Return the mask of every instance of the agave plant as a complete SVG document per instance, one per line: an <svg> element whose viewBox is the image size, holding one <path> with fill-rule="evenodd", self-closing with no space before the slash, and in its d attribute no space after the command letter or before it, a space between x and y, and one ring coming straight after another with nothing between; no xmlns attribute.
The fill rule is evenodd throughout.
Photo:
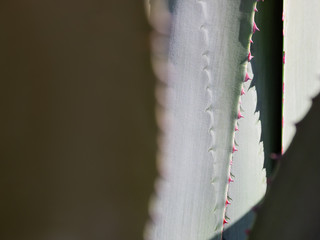
<svg viewBox="0 0 320 240"><path fill-rule="evenodd" d="M300 4L291 2L285 3L282 18L284 25L282 31L281 22L282 2L271 1L259 4L255 0L221 1L169 1L169 9L172 21L168 47L168 73L166 85L168 94L164 106L164 113L166 120L161 127L164 131L164 140L160 150L162 154L160 161L160 178L157 184L157 192L152 204L151 216L153 221L147 228L146 239L245 239L254 221L255 213L251 210L263 197L274 165L269 157L272 152L280 152L281 144L280 116L281 98L281 67L284 63L283 98L283 145L282 152L286 150L293 136L294 124L303 117L310 106L311 99L319 90L316 73L319 55L317 50L313 51L311 65L305 51L300 51L307 42L309 47L318 49L317 44L319 37L311 37L305 32L315 19L300 20L310 15L316 17L316 13L312 13ZM301 81L304 71L308 71L308 83ZM282 33L284 37L284 52L281 60ZM157 7L157 1L150 1L152 20L152 7ZM252 239L259 239L258 234ZM288 236L281 239L292 239Z"/></svg>
<svg viewBox="0 0 320 240"><path fill-rule="evenodd" d="M145 239L165 240L244 239L254 222L255 226L249 235L250 239L318 239L319 206L312 203L320 200L314 189L318 187L318 155L313 144L317 144L319 100L314 100L313 112L299 125L296 138L288 149L295 130L294 123L300 121L311 105L311 98L318 92L319 31L314 25L318 18L319 2L313 0L308 3L288 1L284 3L284 41L281 26L282 3L277 0L260 2L252 0L178 0L145 2L152 27L152 59L154 72L158 79L155 97L154 92L156 83L151 67L148 39L150 31L142 4L132 1L64 1L3 1L0 11L0 40L1 108L3 115L1 119L1 221L0 238L5 240L82 239L142 239L144 230ZM283 148L286 152L278 170L274 171L274 161L269 158L271 153L279 153L281 148L281 109L283 105ZM260 209L255 220L256 212L251 210L264 196L269 181L271 186ZM282 106L282 53L284 57L284 100ZM156 150L157 154L158 178L156 179ZM279 177L269 178L273 170ZM156 135L156 119L159 130Z"/></svg>

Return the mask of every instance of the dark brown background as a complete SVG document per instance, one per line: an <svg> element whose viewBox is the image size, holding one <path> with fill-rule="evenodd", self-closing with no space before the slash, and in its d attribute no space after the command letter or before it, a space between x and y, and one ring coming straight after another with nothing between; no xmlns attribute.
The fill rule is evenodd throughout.
<svg viewBox="0 0 320 240"><path fill-rule="evenodd" d="M0 240L81 239L140 239L147 213L147 205L155 174L156 129L154 115L154 90L155 81L150 68L148 42L149 27L146 22L142 1L90 0L6 0L0 2L0 189Z"/></svg>

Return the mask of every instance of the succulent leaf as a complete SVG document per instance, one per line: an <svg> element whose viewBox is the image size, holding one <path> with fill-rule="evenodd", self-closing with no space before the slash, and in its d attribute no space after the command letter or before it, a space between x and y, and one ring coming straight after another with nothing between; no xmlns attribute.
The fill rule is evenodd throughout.
<svg viewBox="0 0 320 240"><path fill-rule="evenodd" d="M284 12L283 16L284 22L284 51L285 55L284 74L284 92L283 115L283 143L284 151L287 149L295 132L295 128L294 124L301 120L308 111L311 106L311 98L318 94L320 89L320 83L319 79L320 73L320 27L315 27L315 23L319 22L319 17L320 1L316 0L307 1L312 7L306 5L301 1L296 1L284 0Z"/></svg>
<svg viewBox="0 0 320 240"><path fill-rule="evenodd" d="M263 142L261 142L261 130L260 113L256 111L257 103L257 94L255 86L251 86L251 82L247 82L243 84L247 94L241 97L241 107L245 116L245 118L238 121L238 126L239 130L235 134L235 140L237 144L238 151L233 154L233 162L231 169L234 181L229 185L228 195L232 198L226 212L230 219L225 227L225 230L223 236L225 240L243 240L247 238L246 229L250 228L254 219L254 214L247 214L251 209L255 205L263 198L266 188L266 172L264 168L264 155ZM248 65L248 72L253 76L250 62Z"/></svg>
<svg viewBox="0 0 320 240"><path fill-rule="evenodd" d="M220 238L223 228L228 228L232 222L242 217L263 195L265 188L262 147L260 141L261 126L258 120L259 114L255 112L257 101L256 93L254 88L249 89L250 80L244 86L248 93L242 110L239 101L248 66L248 60L252 59L250 52L250 41L254 24L253 18L256 2L251 0L224 1L220 0L215 2L204 0L200 1L180 0L175 3L172 14L172 25L168 60L169 72L167 83L168 96L166 100L165 111L168 119L167 124L164 128L164 139L162 148L163 156L160 162L161 177L157 182L156 198L151 205L152 220L146 230L146 238L157 240L178 239L188 240ZM238 181L231 192L238 192L240 188L246 189L235 202L228 194L229 184L234 184ZM238 147L233 139L238 128L236 121L240 121L238 135L248 136L248 141L240 137L242 145ZM235 168L235 172L230 172L232 160L232 155L239 156ZM247 177L241 175L249 169L256 169ZM258 149L251 152L246 144L250 144ZM233 208L229 215L226 205ZM247 199L248 194L252 197L252 201ZM235 235L232 239L242 239ZM251 80L253 74L249 72ZM242 165L240 161L245 161ZM240 184L250 184L245 186Z"/></svg>

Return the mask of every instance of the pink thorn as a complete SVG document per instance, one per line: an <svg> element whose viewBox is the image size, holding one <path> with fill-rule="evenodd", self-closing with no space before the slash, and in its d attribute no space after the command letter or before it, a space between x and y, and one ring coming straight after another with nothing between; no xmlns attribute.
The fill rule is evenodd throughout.
<svg viewBox="0 0 320 240"><path fill-rule="evenodd" d="M227 205L231 204L228 200L227 198L226 202L226 206Z"/></svg>
<svg viewBox="0 0 320 240"><path fill-rule="evenodd" d="M243 86L241 90L241 95L244 95L245 93L244 88L243 90Z"/></svg>
<svg viewBox="0 0 320 240"><path fill-rule="evenodd" d="M248 80L252 80L249 76L247 72L245 78L244 82L247 82Z"/></svg>
<svg viewBox="0 0 320 240"><path fill-rule="evenodd" d="M257 12L258 12L258 10L255 6L254 11Z"/></svg>
<svg viewBox="0 0 320 240"><path fill-rule="evenodd" d="M234 164L233 163L232 159L230 162L230 165Z"/></svg>
<svg viewBox="0 0 320 240"><path fill-rule="evenodd" d="M255 57L251 55L251 52L249 52L248 57L248 61L249 61L253 60L251 59Z"/></svg>
<svg viewBox="0 0 320 240"><path fill-rule="evenodd" d="M250 43L254 43L252 39L250 39Z"/></svg>
<svg viewBox="0 0 320 240"><path fill-rule="evenodd" d="M238 119L244 118L244 117L241 113L239 109L238 116L237 114Z"/></svg>
<svg viewBox="0 0 320 240"><path fill-rule="evenodd" d="M267 185L270 185L272 183L272 179L270 178L271 177L267 178Z"/></svg>
<svg viewBox="0 0 320 240"><path fill-rule="evenodd" d="M271 153L270 156L271 159L275 160L279 160L281 158L281 154Z"/></svg>
<svg viewBox="0 0 320 240"><path fill-rule="evenodd" d="M228 223L224 217L223 221L223 225L227 223Z"/></svg>
<svg viewBox="0 0 320 240"><path fill-rule="evenodd" d="M253 207L252 210L253 212L257 213L260 209L261 208L260 205L257 205Z"/></svg>
<svg viewBox="0 0 320 240"><path fill-rule="evenodd" d="M229 184L230 182L234 182L234 181L231 177L230 175L228 180Z"/></svg>
<svg viewBox="0 0 320 240"><path fill-rule="evenodd" d="M260 30L257 26L255 22L253 24L253 33L257 32L255 31L260 31Z"/></svg>
<svg viewBox="0 0 320 240"><path fill-rule="evenodd" d="M238 126L237 128L237 124L235 127L235 131L239 131Z"/></svg>
<svg viewBox="0 0 320 240"><path fill-rule="evenodd" d="M283 54L283 64L285 64L285 59L286 61L285 55L285 51Z"/></svg>
<svg viewBox="0 0 320 240"><path fill-rule="evenodd" d="M236 149L235 145L233 145L232 153L236 152L237 151L239 150L237 149Z"/></svg>

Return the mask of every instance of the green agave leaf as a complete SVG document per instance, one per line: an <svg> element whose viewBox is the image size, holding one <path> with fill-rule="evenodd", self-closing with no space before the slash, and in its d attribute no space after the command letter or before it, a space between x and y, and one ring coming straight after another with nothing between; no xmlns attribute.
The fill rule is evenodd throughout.
<svg viewBox="0 0 320 240"><path fill-rule="evenodd" d="M280 160L276 175L272 181L270 189L267 193L261 208L258 212L257 220L251 233L249 239L258 240L268 240L266 239L281 240L287 239L294 240L299 240L303 239L314 240L320 239L320 232L319 228L320 216L320 207L318 203L320 200L320 195L318 189L320 188L319 173L320 166L319 155L317 147L319 142L320 128L319 124L320 120L320 94L313 101L311 109L307 115L297 126L297 132L291 144L285 154Z"/></svg>
<svg viewBox="0 0 320 240"><path fill-rule="evenodd" d="M241 113L245 118L239 121L239 132L235 135L234 131L239 109L240 92L248 66L249 41L252 32L255 1L251 0L223 1L177 1L172 5L172 25L170 38L168 68L169 72L166 89L167 95L165 107L166 123L164 127L164 141L161 147L162 157L159 164L161 177L157 183L156 195L151 205L152 220L146 230L146 238L159 240L200 239L221 238L228 192L235 198L227 212L230 229L261 197L265 190L265 172L263 168L263 149L260 142L261 126L258 113L255 113L257 102L256 92L254 87L249 90L250 82L244 86L247 93L242 100ZM252 221L247 221L242 227L240 235L234 234L230 239L244 239L244 227ZM232 154L234 138L239 146L238 152ZM230 170L235 178L228 191ZM230 166L232 155L234 165ZM253 145L253 151L248 145Z"/></svg>
<svg viewBox="0 0 320 240"><path fill-rule="evenodd" d="M301 120L305 116L311 105L311 98L318 94L320 87L320 83L319 79L320 73L320 28L315 27L315 23L319 22L319 16L320 2L317 0L308 1L309 7L302 1L296 1L284 0L284 50L285 54L284 75L284 97L283 116L284 120L283 131L283 141L284 151L287 149L295 132L295 128L294 124Z"/></svg>
<svg viewBox="0 0 320 240"><path fill-rule="evenodd" d="M250 208L260 201L264 194L266 189L266 175L270 176L273 166L270 157L270 153L275 152L280 152L281 146L280 141L274 140L281 136L281 104L281 91L277 92L277 88L281 90L281 81L282 75L281 58L282 42L270 41L278 36L281 38L282 27L277 28L277 23L281 22L281 9L282 3L275 1L268 1L257 4L257 11L254 18L256 23L260 30L252 38L254 42L250 47L254 56L252 64L248 64L248 71L250 76L253 75L253 80L244 84L246 94L241 97L241 106L245 118L239 121L239 132L236 133L235 139L239 146L237 151L234 155L233 165L231 170L235 177L235 181L230 185L229 194L233 201L227 209L227 214L230 219L230 225L228 224L223 235L224 239L246 239L248 230L251 228L256 214ZM279 65L275 64L277 58Z"/></svg>
<svg viewBox="0 0 320 240"><path fill-rule="evenodd" d="M1 1L0 18L0 72L1 80L0 107L1 111L0 126L0 182L1 194L0 239L29 240L89 240L107 239L114 240L130 239L141 240L143 236L144 224L148 217L148 203L153 187L156 171L156 125L154 113L155 98L154 94L155 80L151 68L148 46L150 28L147 24L142 3L130 0L126 1L74 1L47 1L39 0L29 1Z"/></svg>
<svg viewBox="0 0 320 240"><path fill-rule="evenodd" d="M238 121L238 125L239 131L235 133L235 139L238 151L234 153L231 170L234 180L230 185L228 195L231 199L230 204L227 208L226 214L230 219L225 228L225 232L223 236L225 240L234 239L247 239L246 230L250 228L254 219L254 213L247 214L253 206L257 204L265 194L266 186L266 172L264 168L264 153L263 144L261 141L261 130L260 113L256 112L257 98L257 92L255 86L250 87L252 82L250 81L243 84L246 94L241 97L241 104L240 106L244 116L244 118ZM251 77L252 75L251 64L249 62L248 67L248 71Z"/></svg>

